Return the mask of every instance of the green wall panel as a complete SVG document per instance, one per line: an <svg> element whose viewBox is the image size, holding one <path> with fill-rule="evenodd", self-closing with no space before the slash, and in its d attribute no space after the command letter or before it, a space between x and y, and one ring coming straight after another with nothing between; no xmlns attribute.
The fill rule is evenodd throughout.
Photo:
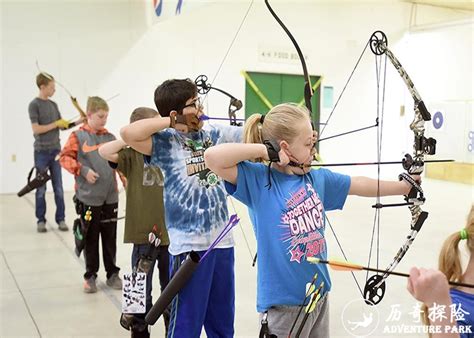
<svg viewBox="0 0 474 338"><path fill-rule="evenodd" d="M249 72L247 73L263 95L269 100L272 105L276 105L280 103L287 102L300 103L304 98L304 78L302 75L278 74L255 72ZM255 92L253 88L246 82L245 97L245 116L246 118L255 113L265 114L270 110L267 106ZM320 108L320 85L316 89L312 99L312 104L313 114L312 118L316 125L316 128L319 132ZM313 87L320 77L318 76L311 76L311 80Z"/></svg>

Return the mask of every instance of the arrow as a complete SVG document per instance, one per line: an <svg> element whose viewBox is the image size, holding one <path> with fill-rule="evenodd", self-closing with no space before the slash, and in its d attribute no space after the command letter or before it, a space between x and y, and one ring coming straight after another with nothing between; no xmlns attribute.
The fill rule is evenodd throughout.
<svg viewBox="0 0 474 338"><path fill-rule="evenodd" d="M318 274L317 271L313 277L311 282L307 288L306 293L297 315L290 329L290 331L288 335L288 337L291 337L291 335L301 314L302 311L305 306L306 301L309 296L310 298L312 293L315 289L315 287L314 285L318 277Z"/></svg>
<svg viewBox="0 0 474 338"><path fill-rule="evenodd" d="M216 120L229 121L229 118L222 118L214 117L210 117L206 115L201 115L199 118L199 120L203 121L212 120ZM236 121L245 121L245 119L236 119Z"/></svg>
<svg viewBox="0 0 474 338"><path fill-rule="evenodd" d="M230 119L228 118L222 118L214 117L210 117L206 115L201 115L199 118L199 120L203 121L212 120L218 120L227 121ZM236 121L240 121L244 122L247 120L245 119L238 119L237 117ZM318 123L318 125L323 125L326 123ZM453 159L452 161L454 161Z"/></svg>
<svg viewBox="0 0 474 338"><path fill-rule="evenodd" d="M305 314L298 330L295 337L299 338L301 333L308 318L310 313L315 310L316 304L321 297L320 294L321 291L324 286L324 282L321 282L321 283L317 290L311 295L311 299L310 303L306 306L305 310Z"/></svg>
<svg viewBox="0 0 474 338"><path fill-rule="evenodd" d="M200 259L202 262L205 258L214 248L230 231L238 222L239 224L240 218L236 215L238 214L235 214L231 215L227 224L222 231L217 237L214 241L209 247Z"/></svg>
<svg viewBox="0 0 474 338"><path fill-rule="evenodd" d="M348 163L330 163L332 164L317 163L307 164L303 166L305 167L324 167L343 166L347 166L368 165L387 165L398 164L402 164L405 162L401 161L388 161L384 162L364 162L356 163L358 162ZM445 159L443 160L425 160L422 162L427 163L436 163L449 162L453 162L456 160L450 159Z"/></svg>
<svg viewBox="0 0 474 338"><path fill-rule="evenodd" d="M333 270L340 271L350 271L359 270L359 271L363 270L367 271L385 273L389 274L408 278L410 274L397 272L394 271L390 272L385 270L366 267L352 263L330 260L324 260L313 257L308 257L307 261L312 264L326 264L330 266ZM448 281L449 285L467 287L474 288L474 285L472 284L457 282Z"/></svg>

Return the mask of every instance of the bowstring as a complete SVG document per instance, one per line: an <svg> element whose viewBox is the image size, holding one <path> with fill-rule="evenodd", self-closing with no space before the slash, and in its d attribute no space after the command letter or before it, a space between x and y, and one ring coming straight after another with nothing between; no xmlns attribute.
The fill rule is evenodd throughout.
<svg viewBox="0 0 474 338"><path fill-rule="evenodd" d="M377 159L378 163L377 168L377 188L376 205L380 205L380 187L381 165L383 134L384 114L385 102L386 82L387 60L387 56L384 57L375 55L375 70L377 91L376 106L378 127L377 125ZM380 261L380 232L381 208L376 208L374 215L368 260L367 266L371 266L372 252L373 251L374 237L376 240L376 268L379 269ZM366 283L369 278L369 270L366 273ZM383 76L381 71L383 60L384 62ZM382 88L380 85L382 79L383 81Z"/></svg>
<svg viewBox="0 0 474 338"><path fill-rule="evenodd" d="M338 97L334 106L330 113L330 114L323 127L319 134L319 138L321 138L325 130L328 125L330 120L333 115L338 104L350 81L351 81L352 77L362 58L370 42L370 39L369 39L358 59L356 63L341 92Z"/></svg>
<svg viewBox="0 0 474 338"><path fill-rule="evenodd" d="M239 223L242 234L246 243L247 248L250 255L252 261L254 259L254 255L250 247L250 244L246 236L242 224L241 226L242 219ZM235 213L236 215L237 213L236 208L233 201L233 197L229 195L228 201L229 200Z"/></svg>
<svg viewBox="0 0 474 338"><path fill-rule="evenodd" d="M213 86L212 85L216 79L228 56L243 26L252 7L255 0L251 0L251 1L243 18L240 23L240 24L229 45L215 74L211 82L210 83L211 88ZM206 101L210 90L204 95L203 101Z"/></svg>
<svg viewBox="0 0 474 338"><path fill-rule="evenodd" d="M211 82L210 83L211 88L216 79L220 72L240 32L254 3L254 0L251 1L240 23L238 28L231 41L227 49ZM243 229L242 222L239 222L239 226L242 232L247 248L252 260L254 259L254 255L252 254L252 250L250 249L250 245L248 240ZM229 200L233 210L235 214L238 214L231 196L229 195L228 201ZM209 94L210 90L204 95L202 102L208 106L207 98ZM230 121L230 115L229 117L229 123Z"/></svg>
<svg viewBox="0 0 474 338"><path fill-rule="evenodd" d="M333 115L338 104L347 87L353 76L358 66L370 43L370 39L369 39L363 49L363 50L359 56L357 61L350 74L341 92L338 97L334 106L328 118L319 135L319 139L323 134L325 129L329 123L330 120ZM327 222L335 240L345 260L349 261L346 254L332 225L326 213L325 216L326 222ZM364 299L364 294L362 289L353 271L350 271L353 278L362 297ZM372 252L372 247L371 250Z"/></svg>
<svg viewBox="0 0 474 338"><path fill-rule="evenodd" d="M387 63L387 58L385 55L383 77L381 71L382 57L375 56L376 77L377 91L377 105L376 109L377 113L377 157L379 164L381 161L381 157L383 134L383 122L385 102L386 75ZM374 216L368 261L368 266L370 266L373 248L374 239L376 236L376 252L377 268L379 267L380 255L380 208L376 208ZM319 137L321 137L331 118L341 98L353 76L366 50L370 43L370 39L369 39L360 55L347 80L327 120L320 133ZM334 229L326 214L325 218L340 250L345 260L348 261L345 251L343 249ZM377 164L377 204L380 200L380 179L381 165ZM352 276L363 298L364 298L364 294L360 285L354 273L351 271ZM381 78L383 81L382 90L380 87ZM366 278L366 282L369 278L367 271Z"/></svg>

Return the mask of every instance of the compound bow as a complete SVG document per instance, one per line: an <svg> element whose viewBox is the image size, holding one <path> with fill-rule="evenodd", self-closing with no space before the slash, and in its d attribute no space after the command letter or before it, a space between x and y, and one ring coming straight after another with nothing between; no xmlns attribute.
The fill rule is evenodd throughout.
<svg viewBox="0 0 474 338"><path fill-rule="evenodd" d="M212 89L222 93L230 98L228 110L228 117L230 125L237 126L242 126L242 122L237 121L244 121L236 118L236 112L241 109L243 105L241 100L238 99L229 93L219 88L212 86L208 81L208 77L205 75L200 75L196 78L195 83L198 89L198 94L204 95L208 93ZM220 118L215 118L206 116L204 119L218 119Z"/></svg>
<svg viewBox="0 0 474 338"><path fill-rule="evenodd" d="M375 275L367 279L363 292L363 296L367 303L373 305L378 304L382 299L385 293L385 280L395 268L404 256L416 237L428 215L426 211L420 209L425 200L422 188L409 175L419 175L423 172L425 155L434 155L436 148L436 140L432 138L427 138L423 135L425 130L424 123L430 120L431 116L409 76L397 59L387 46L387 37L382 31L375 31L368 42L373 53L378 56L385 54L401 76L408 88L414 100L414 119L410 125L410 129L414 132L414 138L413 155L406 154L402 162L403 167L407 172L400 175L398 179L407 181L412 187L410 192L405 198L405 202L396 204L383 204L378 200L374 207L377 213L382 207L408 206L411 214L410 231L405 242L398 251L393 260L388 266L384 273ZM311 113L311 98L313 94L305 60L303 54L294 37L273 10L267 0L264 2L272 15L288 35L296 49L302 65L305 82L304 92L306 106ZM327 221L344 256L346 256L330 223L326 215ZM375 127L382 128L377 117ZM333 112L331 112L325 127L327 126ZM380 166L380 144L379 147L379 159L378 163ZM368 129L367 127L356 131ZM356 67L360 61L359 57ZM344 133L340 136L348 134Z"/></svg>

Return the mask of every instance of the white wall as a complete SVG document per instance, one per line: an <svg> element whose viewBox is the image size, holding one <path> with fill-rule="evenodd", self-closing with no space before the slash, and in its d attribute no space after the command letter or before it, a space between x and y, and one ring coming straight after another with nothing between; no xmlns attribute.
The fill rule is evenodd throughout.
<svg viewBox="0 0 474 338"><path fill-rule="evenodd" d="M33 141L27 111L28 102L38 93L33 79L37 73L35 62L67 86L84 106L87 96L98 95L106 98L120 93L110 104L109 129L117 135L120 127L125 124L132 109L138 106L153 106L153 91L158 84L169 78L193 78L200 74L213 78L247 10L249 1L208 2L188 12L184 7L182 14L147 27L150 2L128 1L95 2L47 2L29 3L1 2L2 9L1 172L0 193L17 192L24 184L25 176L33 162ZM304 2L274 1L272 6L295 36L306 56L309 73L324 76L323 85L333 86L336 98L372 32L381 29L388 35L390 47L406 67L424 100L458 97L472 98L472 25L438 30L433 34L418 33L408 34L412 6L403 2ZM267 47L291 50L292 44L262 3L255 1L213 85L244 99L245 81L240 74L240 70L301 74L300 64L259 62L258 49ZM371 124L375 121L375 80L373 56L368 50L323 136L327 136ZM409 108L406 89L389 64L385 105L384 159L398 160L406 150L411 152L412 135L407 126ZM374 130L320 144L325 161L362 161L375 159ZM217 92L208 97L207 107L210 115L225 117L228 101ZM64 91L58 87L55 97L65 118L76 114ZM70 190L73 185L71 175L64 173L65 189ZM407 116L399 117L400 106L407 104ZM362 167L345 172L371 174ZM386 174L399 173L401 168L387 168ZM442 91L438 83L449 84L450 89ZM62 136L63 144L68 136L66 131ZM423 11L424 17L430 17L430 12ZM16 162L12 162L12 155L16 155ZM445 18L451 14L445 9ZM448 54L455 47L456 53Z"/></svg>
<svg viewBox="0 0 474 338"><path fill-rule="evenodd" d="M474 152L469 152L468 144L474 141L469 139L469 132L474 131L473 118L473 48L474 42L472 16L470 20L458 20L444 24L420 26L415 27L405 40L403 46L404 54L407 58L407 67L413 68L413 75L419 79L417 85L430 110L432 115L438 111L444 115L444 125L439 129L435 129L430 122L427 132L439 141L437 152L438 158L452 158L459 162L472 163L474 159Z"/></svg>
<svg viewBox="0 0 474 338"><path fill-rule="evenodd" d="M0 192L4 193L15 192L25 185L27 171L33 166L33 138L27 110L28 104L39 93L34 80L38 71L35 64L37 60L42 70L50 73L68 88L84 107L88 96L97 95L107 98L118 93L108 89L100 87L100 83L116 66L132 45L146 29L144 3L135 1L109 1L91 2L39 1L33 2L1 1L1 30L2 34L1 49L2 60L1 93L1 176ZM67 93L57 85L57 91L53 98L58 104L64 118L71 118L79 114L70 103ZM63 177L65 189L71 190L74 184L71 175L65 173ZM63 145L70 132L62 132L61 137ZM115 109L114 101L109 104ZM16 161L12 161L12 156L16 156Z"/></svg>

